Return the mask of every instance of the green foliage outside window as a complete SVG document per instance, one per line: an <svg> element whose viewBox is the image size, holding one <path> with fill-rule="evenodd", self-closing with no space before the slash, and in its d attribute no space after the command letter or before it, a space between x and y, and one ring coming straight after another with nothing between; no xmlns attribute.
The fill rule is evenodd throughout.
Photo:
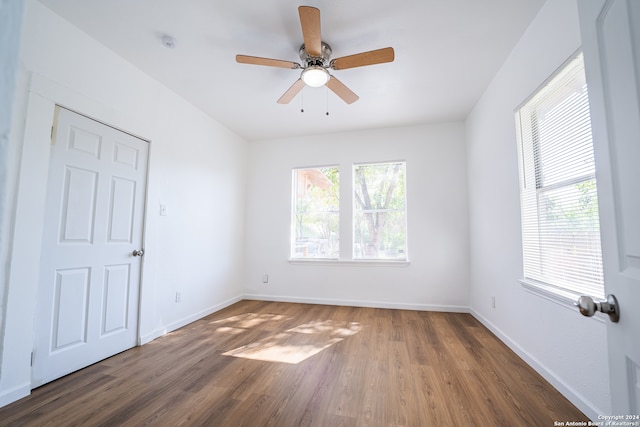
<svg viewBox="0 0 640 427"><path fill-rule="evenodd" d="M406 259L406 229L405 206L405 166L403 162L359 165L354 166L354 233L353 250L355 259Z"/></svg>
<svg viewBox="0 0 640 427"><path fill-rule="evenodd" d="M325 168L301 169L294 170L294 215L295 219L294 230L294 244L292 250L292 258L338 258L339 254L339 172L337 167L323 167Z"/></svg>

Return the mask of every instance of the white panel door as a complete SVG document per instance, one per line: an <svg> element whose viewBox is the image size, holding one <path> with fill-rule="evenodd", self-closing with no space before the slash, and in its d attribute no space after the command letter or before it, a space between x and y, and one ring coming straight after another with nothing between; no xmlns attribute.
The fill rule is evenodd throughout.
<svg viewBox="0 0 640 427"><path fill-rule="evenodd" d="M589 89L600 209L604 274L606 292L617 297L620 310L620 323L607 322L610 380L612 398L612 415L623 416L618 422L638 423L640 414L640 148L640 0L579 0L579 6L587 82ZM593 342L594 346L608 344Z"/></svg>
<svg viewBox="0 0 640 427"><path fill-rule="evenodd" d="M132 254L142 246L148 143L132 136L68 110L57 107L55 128L51 150L39 285L32 378L32 387L38 386L137 345L138 329L138 309L141 263L141 257Z"/></svg>

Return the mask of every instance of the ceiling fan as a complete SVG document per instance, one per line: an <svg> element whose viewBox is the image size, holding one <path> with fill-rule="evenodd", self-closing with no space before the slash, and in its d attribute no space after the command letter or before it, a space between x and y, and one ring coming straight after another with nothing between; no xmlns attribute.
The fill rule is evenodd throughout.
<svg viewBox="0 0 640 427"><path fill-rule="evenodd" d="M299 53L302 63L244 55L236 55L236 61L240 63L294 69L302 69L300 77L278 100L278 104L287 104L300 92L305 85L312 87L320 87L325 85L348 104L358 101L359 97L339 80L330 74L329 70L340 70L394 61L394 50L390 47L355 54L335 59L331 59L332 50L330 46L321 40L320 11L316 7L302 6L298 7L304 43L299 49Z"/></svg>

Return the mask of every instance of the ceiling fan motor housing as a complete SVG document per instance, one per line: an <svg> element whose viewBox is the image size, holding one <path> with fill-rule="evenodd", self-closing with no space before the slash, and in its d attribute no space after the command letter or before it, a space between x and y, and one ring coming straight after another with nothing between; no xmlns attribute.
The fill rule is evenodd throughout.
<svg viewBox="0 0 640 427"><path fill-rule="evenodd" d="M328 44L323 41L321 44L321 57L314 57L310 56L307 52L304 44L302 44L299 50L299 55L303 63L303 68L306 68L310 66L320 66L325 68L329 66L332 52L331 48Z"/></svg>

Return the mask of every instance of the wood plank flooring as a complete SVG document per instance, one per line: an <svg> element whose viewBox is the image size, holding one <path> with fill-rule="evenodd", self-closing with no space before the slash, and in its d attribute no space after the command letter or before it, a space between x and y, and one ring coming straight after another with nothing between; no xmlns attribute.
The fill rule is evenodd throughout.
<svg viewBox="0 0 640 427"><path fill-rule="evenodd" d="M145 345L122 353L34 390L31 396L0 409L0 426L279 426L553 426L555 421L589 421L584 415L469 314L461 314L250 301L242 301Z"/></svg>

